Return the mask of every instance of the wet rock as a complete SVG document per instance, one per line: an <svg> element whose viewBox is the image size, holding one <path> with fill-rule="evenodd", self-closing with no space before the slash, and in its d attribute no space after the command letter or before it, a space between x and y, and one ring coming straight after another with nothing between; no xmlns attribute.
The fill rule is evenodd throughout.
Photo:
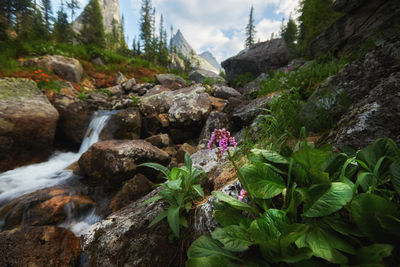
<svg viewBox="0 0 400 267"><path fill-rule="evenodd" d="M120 72L118 72L116 77L115 80L115 85L120 85L128 80L125 76L125 75Z"/></svg>
<svg viewBox="0 0 400 267"><path fill-rule="evenodd" d="M65 144L67 147L72 145L72 146L77 148L82 142L89 124L91 116L91 112L86 102L74 97L68 95L55 93L51 101L52 105L56 108L60 116L57 126L56 137L56 142L58 143Z"/></svg>
<svg viewBox="0 0 400 267"><path fill-rule="evenodd" d="M81 81L83 73L83 69L80 63L77 59L71 58L66 57L58 55L47 55L42 57L29 59L23 63L23 65L31 67L41 68L42 67L49 71L53 71L57 75L66 80L77 83Z"/></svg>
<svg viewBox="0 0 400 267"><path fill-rule="evenodd" d="M59 115L57 111L49 102L47 98L38 88L35 82L31 80L23 79L5 78L0 80L0 172L11 169L17 166L44 160L48 157L52 149Z"/></svg>
<svg viewBox="0 0 400 267"><path fill-rule="evenodd" d="M112 191L119 188L123 182L134 176L138 172L137 165L147 162L156 162L167 166L170 160L167 153L155 147L149 143L143 140L109 140L107 141L100 141L91 146L88 151L84 153L78 161L81 171L88 179L86 182L92 185L104 185L106 191ZM151 172L150 175L145 175L151 179L155 181L154 172ZM146 174L147 169L140 172Z"/></svg>
<svg viewBox="0 0 400 267"><path fill-rule="evenodd" d="M187 143L183 143L179 148L176 155L176 159L177 159L179 163L183 163L184 161L184 157L187 152L190 156L198 151L198 148L191 145Z"/></svg>
<svg viewBox="0 0 400 267"><path fill-rule="evenodd" d="M268 95L256 99L246 104L246 103L234 109L232 116L232 119L235 125L238 129L240 129L252 123L253 119L258 115L264 113L265 113L268 103L275 97L279 95Z"/></svg>
<svg viewBox="0 0 400 267"><path fill-rule="evenodd" d="M182 77L172 74L159 74L155 76L156 82L160 84L164 87L174 90L182 88L186 86L186 82Z"/></svg>
<svg viewBox="0 0 400 267"><path fill-rule="evenodd" d="M3 222L0 228L7 229L11 229L17 226L32 226L53 225L57 225L71 218L76 218L88 212L95 205L94 201L79 190L69 187L59 187L46 188L20 197L11 201L0 209L0 222Z"/></svg>
<svg viewBox="0 0 400 267"><path fill-rule="evenodd" d="M91 108L95 110L102 109L110 109L112 106L110 102L108 100L108 96L106 93L100 92L96 92L88 95L86 102L90 105Z"/></svg>
<svg viewBox="0 0 400 267"><path fill-rule="evenodd" d="M0 232L0 266L41 266L45 267L62 266L77 266L80 253L81 253L80 238L75 236L73 233L66 229L53 226L43 226L39 227L28 227L18 228L8 231Z"/></svg>
<svg viewBox="0 0 400 267"><path fill-rule="evenodd" d="M258 43L242 51L237 55L228 59L221 63L222 67L225 69L227 80L230 84L238 75L250 72L255 76L265 73L274 68L276 69L287 65L291 58L291 55L286 43L283 39L274 39L269 41Z"/></svg>
<svg viewBox="0 0 400 267"><path fill-rule="evenodd" d="M140 112L137 108L129 108L112 115L106 125L103 129L99 136L100 140L125 139L129 140L140 139L141 135L142 120Z"/></svg>
<svg viewBox="0 0 400 267"><path fill-rule="evenodd" d="M170 138L168 134L157 134L159 135L154 135L145 139L145 141L146 141L159 148L161 148L169 146L171 142Z"/></svg>
<svg viewBox="0 0 400 267"><path fill-rule="evenodd" d="M336 50L340 53L345 53L353 50L357 51L364 43L375 44L393 38L398 31L398 26L400 23L400 3L398 0L376 1L368 1L354 0L356 1L336 0L333 6L336 10L346 13L333 23L311 42L311 53L314 55Z"/></svg>
<svg viewBox="0 0 400 267"><path fill-rule="evenodd" d="M221 85L215 85L214 87L213 85L214 91L214 96L219 98L228 99L231 97L240 97L243 95L233 88L227 86Z"/></svg>
<svg viewBox="0 0 400 267"><path fill-rule="evenodd" d="M223 129L221 128L229 129L230 125L229 118L227 114L222 112L211 112L200 134L199 140L199 144L202 148L206 148L207 145L212 133L215 129Z"/></svg>
<svg viewBox="0 0 400 267"><path fill-rule="evenodd" d="M163 220L150 228L148 226L154 218L166 209L167 205L165 201L160 201L143 206L140 206L141 203L154 196L161 190L157 189L139 200L112 214L102 221L90 227L82 237L82 243L83 251L89 256L89 266L170 266L174 260L178 249L177 243L170 243L168 239L169 227L167 221Z"/></svg>
<svg viewBox="0 0 400 267"><path fill-rule="evenodd" d="M153 183L148 180L145 176L141 174L136 174L133 178L129 180L124 184L122 188L112 199L110 205L112 212L115 212L126 206L130 203L150 193L153 189Z"/></svg>
<svg viewBox="0 0 400 267"><path fill-rule="evenodd" d="M191 72L190 71L189 78L190 80L195 82L198 83L203 83L205 79L209 79L215 82L224 82L224 79L220 76L214 72L212 71L202 69L198 69Z"/></svg>

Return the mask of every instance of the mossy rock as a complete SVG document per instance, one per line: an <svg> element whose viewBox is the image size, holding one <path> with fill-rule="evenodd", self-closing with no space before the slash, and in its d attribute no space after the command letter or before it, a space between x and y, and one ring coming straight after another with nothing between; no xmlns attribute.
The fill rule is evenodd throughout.
<svg viewBox="0 0 400 267"><path fill-rule="evenodd" d="M41 93L40 89L38 88L36 83L32 80L28 79L14 78L2 78L4 79L0 79L0 101L18 98L35 96Z"/></svg>

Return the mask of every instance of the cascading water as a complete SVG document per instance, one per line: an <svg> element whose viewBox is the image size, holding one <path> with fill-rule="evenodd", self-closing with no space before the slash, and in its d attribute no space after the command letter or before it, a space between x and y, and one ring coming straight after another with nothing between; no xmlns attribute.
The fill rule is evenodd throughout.
<svg viewBox="0 0 400 267"><path fill-rule="evenodd" d="M116 112L108 111L98 111L94 114L78 153L69 152L65 153L57 152L51 156L47 162L40 163L14 169L0 174L0 208L7 201L18 197L24 194L30 193L40 189L61 184L73 176L72 171L64 169L79 159L82 154L87 151L90 146L98 141L101 132L111 115Z"/></svg>

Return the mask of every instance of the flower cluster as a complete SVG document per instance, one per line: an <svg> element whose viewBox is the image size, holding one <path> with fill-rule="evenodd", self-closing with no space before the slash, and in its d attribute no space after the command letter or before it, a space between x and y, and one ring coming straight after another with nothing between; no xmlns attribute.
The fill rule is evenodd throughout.
<svg viewBox="0 0 400 267"><path fill-rule="evenodd" d="M240 194L238 198L239 202L240 200L242 203L245 198L247 194L247 190L246 192L243 188L240 192Z"/></svg>
<svg viewBox="0 0 400 267"><path fill-rule="evenodd" d="M35 81L39 83L40 82L49 82L49 75L45 73L40 69L36 70L35 69L34 74L35 74L33 78Z"/></svg>
<svg viewBox="0 0 400 267"><path fill-rule="evenodd" d="M222 157L223 154L228 150L228 146L236 147L237 145L235 138L231 136L231 133L224 128L222 129L215 129L211 136L211 137L208 143L208 147L211 151L213 148L214 144L217 144L218 148L218 152L217 153L218 157Z"/></svg>
<svg viewBox="0 0 400 267"><path fill-rule="evenodd" d="M285 68L285 72L286 74L293 70L293 67L291 66L287 66L289 67Z"/></svg>

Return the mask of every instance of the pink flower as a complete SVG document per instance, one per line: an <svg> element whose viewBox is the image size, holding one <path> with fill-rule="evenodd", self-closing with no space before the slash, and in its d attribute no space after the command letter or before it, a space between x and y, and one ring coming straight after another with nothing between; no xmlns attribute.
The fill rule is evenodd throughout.
<svg viewBox="0 0 400 267"><path fill-rule="evenodd" d="M222 129L215 129L211 136L211 137L208 143L208 147L211 151L213 148L214 144L217 145L218 149L217 155L220 157L228 150L228 146L236 147L237 145L235 138L231 136L231 133L224 128Z"/></svg>
<svg viewBox="0 0 400 267"><path fill-rule="evenodd" d="M247 194L247 190L246 192L243 188L240 192L240 194L238 198L238 200L242 202L246 196Z"/></svg>

